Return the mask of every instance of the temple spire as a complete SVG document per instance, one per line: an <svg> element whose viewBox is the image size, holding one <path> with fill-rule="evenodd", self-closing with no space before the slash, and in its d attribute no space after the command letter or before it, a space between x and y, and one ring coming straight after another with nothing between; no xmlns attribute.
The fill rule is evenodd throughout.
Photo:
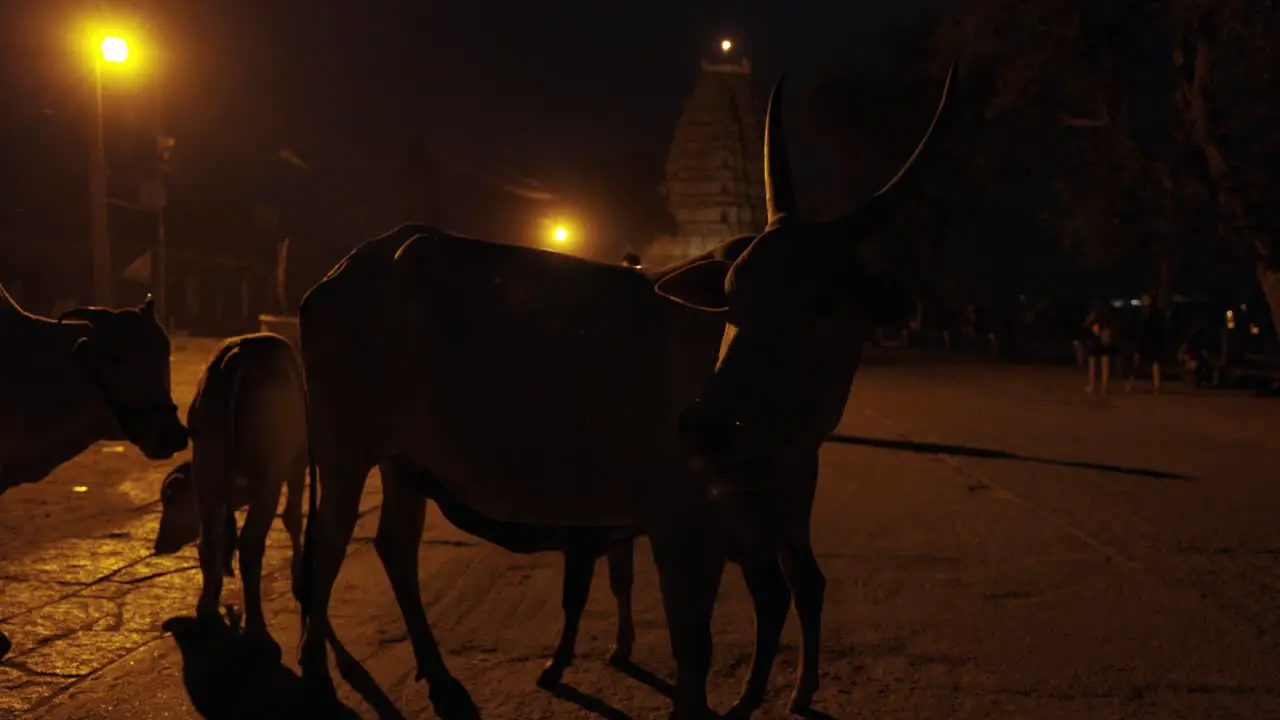
<svg viewBox="0 0 1280 720"><path fill-rule="evenodd" d="M659 265L695 255L735 236L762 231L766 222L763 149L763 113L751 88L751 67L740 46L731 38L717 38L702 60L700 75L677 123L666 166L666 179L661 190L677 227L676 236L657 239L646 254L645 265Z"/></svg>

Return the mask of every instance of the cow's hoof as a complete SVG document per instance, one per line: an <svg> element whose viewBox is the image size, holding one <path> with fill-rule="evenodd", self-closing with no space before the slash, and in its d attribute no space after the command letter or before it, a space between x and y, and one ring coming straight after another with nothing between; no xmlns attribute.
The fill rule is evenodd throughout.
<svg viewBox="0 0 1280 720"><path fill-rule="evenodd" d="M625 667L631 665L632 651L632 647L628 645L624 646L619 645L614 648L608 658L608 663L615 668Z"/></svg>
<svg viewBox="0 0 1280 720"><path fill-rule="evenodd" d="M265 628L246 629L243 637L247 649L251 652L255 659L270 663L279 663L282 658L282 649Z"/></svg>
<svg viewBox="0 0 1280 720"><path fill-rule="evenodd" d="M430 685L429 698L438 716L443 720L479 720L480 716L478 709L466 688L455 678L451 676L436 683Z"/></svg>
<svg viewBox="0 0 1280 720"><path fill-rule="evenodd" d="M210 632L219 630L225 627L224 619L216 607L212 609L202 608L197 608L196 617L198 628L204 632Z"/></svg>
<svg viewBox="0 0 1280 720"><path fill-rule="evenodd" d="M559 685L562 681L565 668L554 660L549 660L537 680L537 685L541 688L549 690Z"/></svg>
<svg viewBox="0 0 1280 720"><path fill-rule="evenodd" d="M335 706L338 700L336 690L331 676L326 672L311 671L309 673L304 665L301 678L303 686L305 703L308 709L317 712L326 711Z"/></svg>
<svg viewBox="0 0 1280 720"><path fill-rule="evenodd" d="M726 720L746 720L752 716L763 704L763 695L761 694L744 691L737 701L723 717Z"/></svg>
<svg viewBox="0 0 1280 720"><path fill-rule="evenodd" d="M789 712L794 715L808 715L812 708L813 693L796 691L791 697L788 707Z"/></svg>

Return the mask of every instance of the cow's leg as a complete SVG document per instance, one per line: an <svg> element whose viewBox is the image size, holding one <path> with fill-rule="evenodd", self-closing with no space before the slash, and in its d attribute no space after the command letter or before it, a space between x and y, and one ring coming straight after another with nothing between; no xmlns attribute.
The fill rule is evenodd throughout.
<svg viewBox="0 0 1280 720"><path fill-rule="evenodd" d="M737 701L725 717L730 718L748 718L762 705L791 603L791 592L777 558L772 557L743 567L743 575L751 595L755 608L756 639L750 674Z"/></svg>
<svg viewBox="0 0 1280 720"><path fill-rule="evenodd" d="M311 569L310 587L299 595L307 600L304 606L305 631L299 661L304 681L311 689L310 697L323 702L333 697L335 693L328 664L326 642L332 632L328 612L332 591L358 518L359 503L368 475L368 468L354 457L328 458L318 461L319 478L321 482L319 502L314 515L308 519L307 532L314 550L310 559Z"/></svg>
<svg viewBox="0 0 1280 720"><path fill-rule="evenodd" d="M539 686L545 688L553 687L560 683L565 669L572 663L581 616L588 600L596 562L595 549L591 543L576 542L571 538L563 552L564 562L562 589L563 629L555 651L537 680Z"/></svg>
<svg viewBox="0 0 1280 720"><path fill-rule="evenodd" d="M426 513L426 496L416 488L410 478L408 469L393 468L385 464L381 465L383 500L375 543L375 548L387 574L397 602L402 612L418 666L416 678L428 682L430 699L440 717L478 717L478 710L465 687L448 670L428 621L420 595L418 557Z"/></svg>
<svg viewBox="0 0 1280 720"><path fill-rule="evenodd" d="M791 589L802 633L802 659L796 674L796 685L790 701L790 708L793 713L802 714L809 709L819 685L819 658L821 642L821 626L826 580L818 564L810 543L810 530L813 504L816 494L818 475L818 460L816 454L806 461L795 466L788 486L789 492L779 498L780 538L779 554L782 570Z"/></svg>
<svg viewBox="0 0 1280 720"><path fill-rule="evenodd" d="M245 633L252 641L269 648L275 645L268 632L262 606L261 589L261 579L267 536L275 516L283 481L283 471L278 467L268 467L249 480L252 488L247 516L239 540L240 566L245 608Z"/></svg>
<svg viewBox="0 0 1280 720"><path fill-rule="evenodd" d="M0 660L2 660L12 648L12 644L8 637L2 632L0 632Z"/></svg>
<svg viewBox="0 0 1280 720"><path fill-rule="evenodd" d="M202 587L196 610L197 619L203 622L213 622L220 620L220 600L224 573L225 545L235 541L234 530L227 538L225 522L227 515L231 513L226 492L231 478L226 468L221 447L212 439L193 448L192 473L196 489L201 528L198 550L199 562L202 574Z"/></svg>
<svg viewBox="0 0 1280 720"><path fill-rule="evenodd" d="M822 612L823 598L827 591L827 579L818 565L818 559L813 554L813 549L807 541L803 543L790 544L782 550L782 570L787 574L787 583L791 585L791 592L795 594L796 614L800 619L801 654L800 669L796 671L796 691L791 694L791 712L800 712L808 709L818 688L818 654L822 647Z"/></svg>
<svg viewBox="0 0 1280 720"><path fill-rule="evenodd" d="M285 477L286 489L286 500L282 518L284 526L290 537L291 543L291 582L295 597L299 597L298 590L302 575L303 550L302 546L303 530L303 522L302 507L307 469L305 452L296 457L290 466Z"/></svg>
<svg viewBox="0 0 1280 720"><path fill-rule="evenodd" d="M707 706L706 685L712 654L711 618L725 559L706 539L690 533L651 536L654 557L658 570L662 596L673 653L677 667L677 677L673 695L673 709L669 720L704 720L715 716Z"/></svg>
<svg viewBox="0 0 1280 720"><path fill-rule="evenodd" d="M819 685L819 662L821 627L826 581L807 539L802 543L788 544L781 552L782 566L793 594L802 634L802 660L796 676L796 685L790 703L792 713L801 713L809 708Z"/></svg>
<svg viewBox="0 0 1280 720"><path fill-rule="evenodd" d="M608 661L618 667L630 661L635 639L635 632L632 609L632 589L634 574L634 540L611 544L608 555L608 563L610 588L616 602L618 618L617 633L614 647Z"/></svg>
<svg viewBox="0 0 1280 720"><path fill-rule="evenodd" d="M237 549L237 533L235 511L234 505L229 499L225 506L225 513L223 521L223 539L222 562L223 572L226 577L234 577L234 560Z"/></svg>

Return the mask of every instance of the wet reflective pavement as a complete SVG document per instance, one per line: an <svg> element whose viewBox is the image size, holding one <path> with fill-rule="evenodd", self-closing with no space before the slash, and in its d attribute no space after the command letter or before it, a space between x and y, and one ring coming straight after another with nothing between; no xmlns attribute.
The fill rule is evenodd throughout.
<svg viewBox="0 0 1280 720"><path fill-rule="evenodd" d="M194 544L173 555L157 556L151 552L160 518L159 488L167 471L190 456L189 450L169 461L151 464L135 449L119 443L99 443L42 482L13 489L0 499L0 629L14 645L0 666L0 717L30 716L54 698L74 688L77 683L169 633L162 627L170 618L193 615L201 581ZM215 339L175 339L173 377L175 396L184 418L199 374L218 343ZM269 535L264 568L264 599L288 592L289 538L278 521ZM238 579L226 579L223 600L240 605ZM366 511L376 507L380 499L376 479L364 499ZM275 588L272 578L285 577L283 585Z"/></svg>

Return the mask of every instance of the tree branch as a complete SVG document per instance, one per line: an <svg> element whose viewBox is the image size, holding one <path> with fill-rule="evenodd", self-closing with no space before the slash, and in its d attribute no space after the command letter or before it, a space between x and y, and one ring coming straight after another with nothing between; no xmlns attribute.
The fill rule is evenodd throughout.
<svg viewBox="0 0 1280 720"><path fill-rule="evenodd" d="M1259 233L1252 230L1244 203L1235 188L1234 178L1218 141L1210 113L1208 97L1214 48L1211 33L1214 11L1206 10L1196 20L1191 41L1194 48L1194 57L1189 82L1183 81L1180 105L1192 139L1199 146L1205 159L1211 179L1215 187L1219 206L1235 227L1254 247L1262 261L1272 256L1271 244ZM1179 52L1175 58L1175 63L1182 66L1187 60Z"/></svg>

